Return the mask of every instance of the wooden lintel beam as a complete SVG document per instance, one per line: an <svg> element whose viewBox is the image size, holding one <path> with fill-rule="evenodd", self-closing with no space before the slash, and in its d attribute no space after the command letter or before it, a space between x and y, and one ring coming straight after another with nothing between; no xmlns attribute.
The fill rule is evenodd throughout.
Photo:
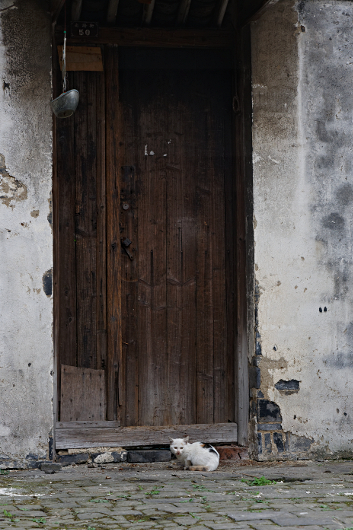
<svg viewBox="0 0 353 530"><path fill-rule="evenodd" d="M185 23L187 19L191 3L191 0L182 0L179 6L179 8L177 16L177 25L181 24L185 24Z"/></svg>
<svg viewBox="0 0 353 530"><path fill-rule="evenodd" d="M278 2L278 0L245 0L242 6L239 6L238 21L238 25L242 27L250 22L255 20L260 17L263 12L269 7L274 4Z"/></svg>
<svg viewBox="0 0 353 530"><path fill-rule="evenodd" d="M142 28L100 28L98 37L68 37L67 44L72 45L78 44L85 45L102 45L106 44L111 45L145 47L184 48L232 48L235 41L234 31L229 29L214 29L200 30L178 29ZM56 34L57 44L61 44L63 39L63 33L62 28L58 28Z"/></svg>
<svg viewBox="0 0 353 530"><path fill-rule="evenodd" d="M109 2L107 12L106 22L110 25L115 23L116 18L118 9L119 1L120 0L109 0Z"/></svg>

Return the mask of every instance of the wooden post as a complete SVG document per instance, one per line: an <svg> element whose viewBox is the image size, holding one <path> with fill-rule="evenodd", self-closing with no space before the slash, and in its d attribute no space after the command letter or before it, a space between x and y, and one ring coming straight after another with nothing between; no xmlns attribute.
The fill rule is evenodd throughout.
<svg viewBox="0 0 353 530"><path fill-rule="evenodd" d="M253 281L252 206L251 200L252 190L252 152L251 119L252 113L251 90L251 65L250 28L246 27L241 33L238 45L238 62L236 70L238 75L237 83L237 95L240 100L235 99L233 105L236 112L236 136L237 140L236 153L236 179L235 190L237 205L236 212L236 263L237 321L236 360L235 379L238 432L238 445L248 445L249 399L249 383L248 366L252 342L250 336L253 332L253 326L251 316L251 302L253 290L251 286Z"/></svg>
<svg viewBox="0 0 353 530"><path fill-rule="evenodd" d="M106 55L106 156L107 214L107 317L108 339L106 376L107 380L107 420L116 420L118 416L119 391L122 383L120 371L121 365L122 344L121 331L121 294L120 261L121 247L119 229L119 208L120 202L119 179L119 169L121 165L119 158L119 139L121 135L120 105L117 97L119 93L118 86L118 46L107 46Z"/></svg>

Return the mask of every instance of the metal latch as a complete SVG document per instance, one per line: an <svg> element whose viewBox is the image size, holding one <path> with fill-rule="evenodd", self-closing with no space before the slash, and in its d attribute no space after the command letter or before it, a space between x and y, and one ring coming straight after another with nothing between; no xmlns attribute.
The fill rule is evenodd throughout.
<svg viewBox="0 0 353 530"><path fill-rule="evenodd" d="M133 260L134 258L133 254L132 254L128 248L131 244L132 243L130 239L128 238L123 238L125 239L121 239L121 243L122 247L128 256L130 260Z"/></svg>

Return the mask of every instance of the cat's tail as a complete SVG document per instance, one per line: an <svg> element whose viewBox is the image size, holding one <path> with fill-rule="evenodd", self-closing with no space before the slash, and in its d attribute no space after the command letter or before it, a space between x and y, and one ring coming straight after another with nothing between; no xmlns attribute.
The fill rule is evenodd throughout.
<svg viewBox="0 0 353 530"><path fill-rule="evenodd" d="M209 471L209 468L206 466L189 466L189 468L188 469L192 471Z"/></svg>

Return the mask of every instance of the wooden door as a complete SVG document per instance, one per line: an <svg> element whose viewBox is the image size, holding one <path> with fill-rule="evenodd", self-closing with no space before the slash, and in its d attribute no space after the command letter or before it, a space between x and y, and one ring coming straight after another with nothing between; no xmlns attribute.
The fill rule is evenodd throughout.
<svg viewBox="0 0 353 530"><path fill-rule="evenodd" d="M69 88L76 88L80 94L79 107L72 117L65 119L57 119L55 128L56 160L53 192L55 241L54 254L54 288L55 310L54 320L56 340L58 399L58 417L61 421L106 420L106 390L104 371L107 365L107 354L106 239L105 138L105 93L103 72L69 72ZM56 89L60 94L61 82L58 78Z"/></svg>
<svg viewBox="0 0 353 530"><path fill-rule="evenodd" d="M232 127L232 76L229 57L226 51L125 49L119 52L120 117L122 125L117 134L120 198L119 208L121 249L121 279L122 349L119 361L119 378L118 417L122 425L146 426L225 423L235 421L234 384L234 265Z"/></svg>
<svg viewBox="0 0 353 530"><path fill-rule="evenodd" d="M229 54L224 50L167 50L106 47L104 73L76 72L70 74L69 87L80 90L80 105L72 118L56 121L56 172L54 189L55 261L55 324L59 397L58 419L62 422L96 422L97 431L68 439L67 423L60 423L57 433L63 428L60 448L102 445L102 423L113 430L105 440L106 445L125 445L126 439L152 442L149 426L212 424L235 424L235 247L235 193L232 142L232 73ZM204 431L204 441L236 441L236 429L215 427L210 436ZM125 426L141 427L138 436L126 433Z"/></svg>

